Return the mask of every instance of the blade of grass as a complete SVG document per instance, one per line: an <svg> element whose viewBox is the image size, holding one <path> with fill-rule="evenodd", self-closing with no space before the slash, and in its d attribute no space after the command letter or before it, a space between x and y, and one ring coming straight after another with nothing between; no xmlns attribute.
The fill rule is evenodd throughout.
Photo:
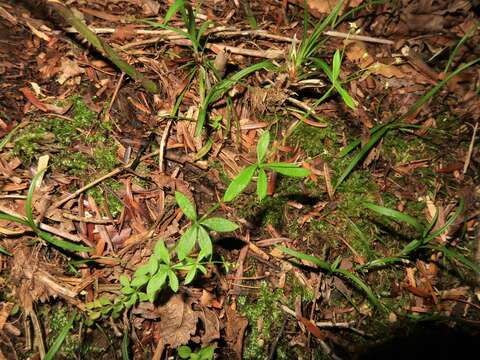
<svg viewBox="0 0 480 360"><path fill-rule="evenodd" d="M269 61L262 61L264 62L257 63L239 71L228 78L221 81L211 88L205 97L200 107L195 132L195 136L199 136L205 124L207 117L208 107L214 102L218 100L238 82L245 77L256 71L263 69L265 70L276 71L278 68Z"/></svg>
<svg viewBox="0 0 480 360"><path fill-rule="evenodd" d="M406 214L393 209L388 208L380 206L375 204L369 203L365 203L363 206L384 216L386 216L400 222L404 222L412 226L421 233L424 231L424 226L416 219Z"/></svg>
<svg viewBox="0 0 480 360"><path fill-rule="evenodd" d="M445 247L446 246L436 245L431 245L431 244L424 247L429 248L441 252L448 258L456 260L471 270L478 274L480 274L480 266L479 266L462 255Z"/></svg>
<svg viewBox="0 0 480 360"><path fill-rule="evenodd" d="M386 309L382 303L378 299L375 295L370 287L357 276L351 272L345 269L339 269L334 270L334 274L340 274L351 282L357 288L365 293L370 303L383 313L386 312Z"/></svg>
<svg viewBox="0 0 480 360"><path fill-rule="evenodd" d="M73 322L74 322L76 316L75 315L70 318L70 319L63 327L57 337L48 351L45 355L44 360L51 360L55 359L56 355L60 349L65 339L73 326Z"/></svg>

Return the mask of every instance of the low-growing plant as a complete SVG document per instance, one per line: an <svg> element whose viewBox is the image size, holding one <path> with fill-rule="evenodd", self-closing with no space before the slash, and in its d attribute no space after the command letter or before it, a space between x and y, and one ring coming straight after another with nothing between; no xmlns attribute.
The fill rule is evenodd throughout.
<svg viewBox="0 0 480 360"><path fill-rule="evenodd" d="M178 356L182 359L197 360L212 360L214 357L214 353L215 347L212 345L202 348L196 352L193 351L190 347L186 345L183 345L178 348L177 352Z"/></svg>
<svg viewBox="0 0 480 360"><path fill-rule="evenodd" d="M321 98L316 101L315 108L319 104L323 102L330 94L334 90L336 90L343 100L347 106L354 110L356 107L356 103L346 90L342 86L342 84L339 78L342 60L342 56L339 49L337 49L334 54L332 62L332 66L331 70L326 62L322 59L316 58L312 60L315 65L319 66L322 70L328 77L331 83L331 87L325 93Z"/></svg>
<svg viewBox="0 0 480 360"><path fill-rule="evenodd" d="M381 215L389 218L395 221L405 223L416 229L419 234L417 238L411 241L395 256L382 258L371 261L363 265L358 269L369 269L384 266L388 264L404 263L409 259L418 251L427 249L439 251L443 253L445 257L452 261L457 261L461 263L469 269L480 274L480 267L460 254L456 251L448 249L446 246L433 243L433 240L441 235L458 219L462 212L464 207L464 200L460 199L457 209L443 225L437 229L433 230L438 220L438 211L430 222L422 221L399 211L370 203L364 204L365 208L369 209Z"/></svg>
<svg viewBox="0 0 480 360"><path fill-rule="evenodd" d="M33 196L38 183L45 173L46 170L42 170L37 172L33 178L26 197L25 209L26 217L21 217L8 214L4 212L0 211L0 219L20 224L29 228L39 237L50 244L61 249L74 252L92 252L91 248L60 239L53 235L40 229L33 215Z"/></svg>
<svg viewBox="0 0 480 360"><path fill-rule="evenodd" d="M297 177L305 177L309 175L309 171L295 164L282 162L273 162L269 163L265 161L267 157L268 149L270 141L270 135L268 131L264 131L261 135L256 146L257 162L244 168L232 181L229 185L223 197L223 202L229 202L233 200L246 188L253 178L256 173L257 175L257 196L261 201L267 194L267 175L266 170L274 171L286 176Z"/></svg>
<svg viewBox="0 0 480 360"><path fill-rule="evenodd" d="M317 257L293 250L284 246L277 246L278 249L288 255L292 256L301 260L305 260L311 262L321 270L331 275L341 277L346 279L359 290L365 294L372 305L382 312L385 312L386 308L379 300L370 287L357 275L351 271L339 267L341 260L342 260L340 256L331 264Z"/></svg>
<svg viewBox="0 0 480 360"><path fill-rule="evenodd" d="M208 257L212 254L212 241L206 228L218 232L228 232L235 231L238 227L238 225L226 219L219 217L208 217L208 214L200 218L198 218L195 207L185 195L176 191L175 196L177 202L184 214L191 222L191 224L187 231L183 234L177 245L177 255L180 261L181 260L185 259L190 253L197 242L201 250L198 256L199 260Z"/></svg>

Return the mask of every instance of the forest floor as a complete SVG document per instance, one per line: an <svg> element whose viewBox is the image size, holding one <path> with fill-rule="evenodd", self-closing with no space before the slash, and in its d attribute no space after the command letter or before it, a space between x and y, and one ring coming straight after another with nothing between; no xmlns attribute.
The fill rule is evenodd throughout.
<svg viewBox="0 0 480 360"><path fill-rule="evenodd" d="M356 0L339 2L324 0L304 1L276 0L199 1L109 0L68 1L0 0L0 359L358 359L451 358L476 349L480 335L480 155L478 144L480 111L480 54L479 9L475 1Z"/></svg>

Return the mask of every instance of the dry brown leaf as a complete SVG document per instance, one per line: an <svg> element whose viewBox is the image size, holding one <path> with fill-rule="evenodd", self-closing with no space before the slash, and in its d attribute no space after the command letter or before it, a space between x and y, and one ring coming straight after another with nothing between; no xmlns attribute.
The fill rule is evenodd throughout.
<svg viewBox="0 0 480 360"><path fill-rule="evenodd" d="M208 346L211 342L220 338L220 325L219 320L215 312L207 308L204 308L203 311L198 312L200 320L203 322L204 329L204 333L201 337L201 341L203 346Z"/></svg>
<svg viewBox="0 0 480 360"><path fill-rule="evenodd" d="M59 71L60 73L57 78L57 82L62 85L69 79L75 77L84 73L84 69L79 66L76 60L71 60L67 58L63 58L65 59L62 59Z"/></svg>
<svg viewBox="0 0 480 360"><path fill-rule="evenodd" d="M160 317L158 337L162 339L164 343L176 348L182 345L187 344L191 337L196 331L197 322L198 318L198 314L192 310L191 305L185 302L181 294L176 294L171 297L163 306L159 307L158 312Z"/></svg>

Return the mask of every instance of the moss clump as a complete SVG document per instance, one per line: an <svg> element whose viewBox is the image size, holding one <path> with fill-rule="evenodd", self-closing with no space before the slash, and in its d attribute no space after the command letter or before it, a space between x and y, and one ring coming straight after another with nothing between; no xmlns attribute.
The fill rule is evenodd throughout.
<svg viewBox="0 0 480 360"><path fill-rule="evenodd" d="M87 194L92 196L97 204L102 206L106 205L108 208L112 216L115 217L120 214L123 208L123 203L114 195L108 190L105 197L103 187L96 186L88 190L87 189ZM112 179L108 179L104 181L104 187L114 191L120 190L122 188L122 184ZM105 204L105 198L107 199L107 204Z"/></svg>
<svg viewBox="0 0 480 360"><path fill-rule="evenodd" d="M289 138L289 143L295 146L298 145L308 156L313 157L319 155L326 160L330 160L333 152L336 148L337 136L334 130L331 126L324 128L317 128L301 122L296 127Z"/></svg>
<svg viewBox="0 0 480 360"><path fill-rule="evenodd" d="M24 163L28 165L34 162L37 157L45 153L51 154L51 162L53 169L67 173L67 174L84 178L93 174L103 173L111 170L120 164L116 157L117 146L109 135L111 128L111 122L102 122L97 119L97 114L88 108L88 107L80 96L74 96L67 100L73 103L69 114L71 119L59 118L42 118L32 123L19 132L14 141L13 155L20 157Z"/></svg>
<svg viewBox="0 0 480 360"><path fill-rule="evenodd" d="M268 357L268 343L272 341L275 336L275 327L280 325L282 321L282 317L285 316L276 304L283 298L283 292L280 288L272 292L269 288L266 282L262 282L259 297L255 302L247 303L247 298L244 296L239 297L238 302L240 306L240 312L246 316L250 324L250 328L247 340L245 345L243 357L245 359L260 360Z"/></svg>

